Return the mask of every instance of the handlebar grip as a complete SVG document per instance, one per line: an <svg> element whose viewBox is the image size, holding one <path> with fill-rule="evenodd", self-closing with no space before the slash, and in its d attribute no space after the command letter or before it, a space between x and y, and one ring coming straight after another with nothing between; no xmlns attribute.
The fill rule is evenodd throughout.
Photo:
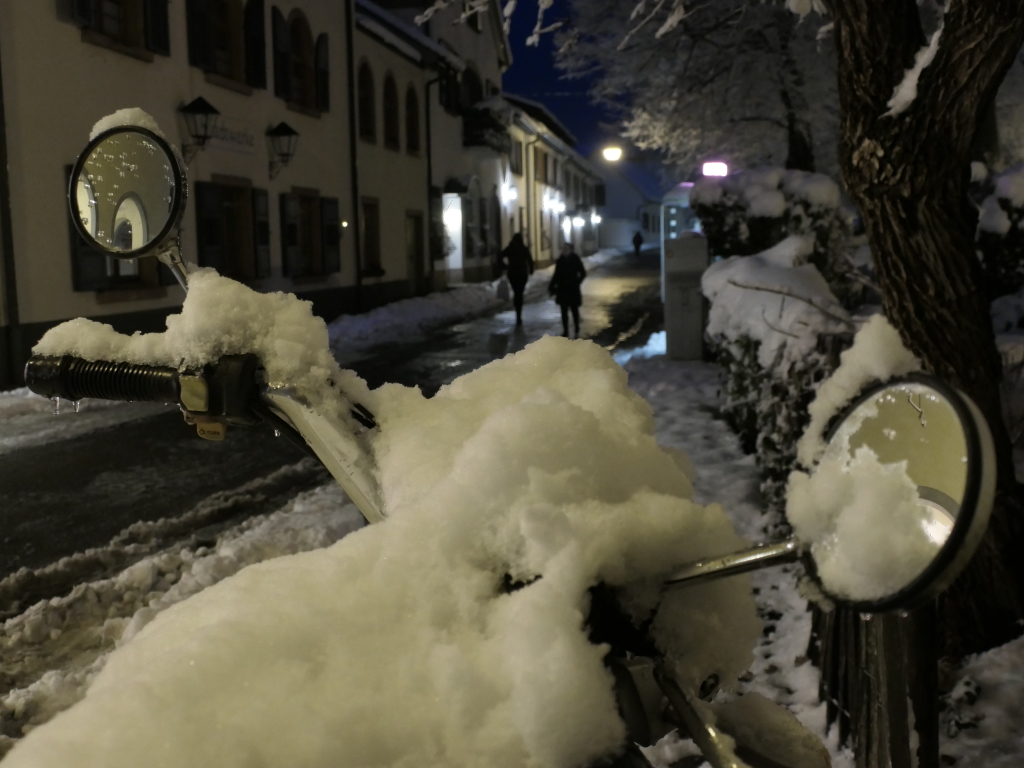
<svg viewBox="0 0 1024 768"><path fill-rule="evenodd" d="M26 384L31 391L49 398L63 398L74 401L87 398L127 401L150 401L171 404L178 404L180 395L179 372L175 368L106 361L89 361L71 356L51 357L37 355L30 358L25 369Z"/></svg>

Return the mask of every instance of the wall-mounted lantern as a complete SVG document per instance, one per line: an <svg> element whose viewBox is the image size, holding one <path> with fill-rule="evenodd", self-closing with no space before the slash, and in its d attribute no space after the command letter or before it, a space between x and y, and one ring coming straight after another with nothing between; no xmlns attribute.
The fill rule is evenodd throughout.
<svg viewBox="0 0 1024 768"><path fill-rule="evenodd" d="M269 176L272 180L283 167L287 166L294 155L299 135L297 131L284 122L268 130L266 134L269 139L271 147L271 153L269 165Z"/></svg>
<svg viewBox="0 0 1024 768"><path fill-rule="evenodd" d="M216 119L220 114L218 110L202 97L198 97L182 107L177 110L183 115L192 143L183 144L183 155L186 163L190 162L213 134L216 126Z"/></svg>

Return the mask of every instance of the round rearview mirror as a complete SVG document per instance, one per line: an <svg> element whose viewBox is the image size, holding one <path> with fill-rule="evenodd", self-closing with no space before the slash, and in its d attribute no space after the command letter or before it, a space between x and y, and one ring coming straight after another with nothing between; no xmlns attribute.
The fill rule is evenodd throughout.
<svg viewBox="0 0 1024 768"><path fill-rule="evenodd" d="M909 608L937 595L953 581L972 556L987 527L995 490L995 453L987 423L975 404L963 394L932 377L914 376L870 388L851 405L830 431L825 452L812 473L791 479L787 511L797 536L809 552L808 567L828 597L866 613Z"/></svg>
<svg viewBox="0 0 1024 768"><path fill-rule="evenodd" d="M116 258L131 259L153 252L175 235L185 207L186 191L182 169L176 154L168 143L154 132L137 126L121 126L101 133L89 143L76 162L70 179L69 198L73 220L79 232L91 245Z"/></svg>

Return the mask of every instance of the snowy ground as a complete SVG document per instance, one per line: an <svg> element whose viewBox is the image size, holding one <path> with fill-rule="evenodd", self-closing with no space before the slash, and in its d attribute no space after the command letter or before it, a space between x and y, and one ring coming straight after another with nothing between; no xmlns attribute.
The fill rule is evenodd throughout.
<svg viewBox="0 0 1024 768"><path fill-rule="evenodd" d="M183 547L159 548L162 530L177 521L137 524L103 548L64 559L45 570L51 574L78 569L82 558L114 561L126 555L137 562L112 577L78 584L69 595L32 606L5 621L0 630L0 690L10 691L0 699L0 756L22 735L79 699L111 650L129 639L158 612L259 561L330 545L362 524L357 512L333 482L303 493L276 511L228 528L213 528ZM616 359L630 371L630 386L653 406L659 441L688 452L698 473L695 501L721 501L741 535L751 540L762 539L768 522L758 510L756 469L752 457L743 455L725 424L715 418L719 370L707 364L671 362L663 357L664 337L656 334L643 349L616 352ZM1024 638L966 662L944 712L942 753L960 765L1019 766L1024 750L1020 724L1024 714ZM766 628L740 689L756 691L784 705L829 745L836 768L853 765L849 755L838 750L824 732L824 707L817 702L818 672L805 658L810 627L805 602L797 593L794 566L755 573L754 584L758 609ZM0 394L0 451L63 439L66 419L48 431L28 427L32 416L52 407L48 402L16 390ZM238 489L229 489L188 513L201 519L212 507L261 490L289 473L310 474L320 470L305 460ZM147 406L84 403L83 412L94 415L92 422L75 421L75 428L85 431L148 415ZM407 321L406 331L440 321L418 325L424 314L408 308L392 310ZM15 594L22 573L0 583L0 594ZM662 750L663 756L688 754L685 744ZM47 573L35 572L31 578L45 578ZM474 307L469 315L490 309ZM454 314L458 301L446 306Z"/></svg>

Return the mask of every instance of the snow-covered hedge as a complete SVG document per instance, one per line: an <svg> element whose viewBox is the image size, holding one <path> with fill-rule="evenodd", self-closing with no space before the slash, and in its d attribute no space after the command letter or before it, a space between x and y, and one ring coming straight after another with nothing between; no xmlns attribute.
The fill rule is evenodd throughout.
<svg viewBox="0 0 1024 768"><path fill-rule="evenodd" d="M737 172L725 177L705 177L696 183L691 194L691 204L700 220L712 253L722 256L751 255L772 247L791 235L809 235L813 246L807 259L816 266L842 304L848 308L863 302L863 282L850 279L851 273L859 269L850 259L847 237L851 227L850 210L844 207L838 185L826 175L776 168L762 168Z"/></svg>
<svg viewBox="0 0 1024 768"><path fill-rule="evenodd" d="M1024 163L1018 163L1002 173L993 175L983 180L977 190L983 197L980 207L976 243L984 274L986 291L991 299L1011 294L1024 287Z"/></svg>
<svg viewBox="0 0 1024 768"><path fill-rule="evenodd" d="M753 451L762 477L762 502L769 511L782 511L786 480L796 461L796 445L807 424L807 408L819 383L836 367L839 352L852 336L854 323L816 267L809 261L815 249L812 236L792 236L763 253L717 261L705 272L701 288L711 302L708 334L719 363L725 368L723 417L740 436L746 450Z"/></svg>

